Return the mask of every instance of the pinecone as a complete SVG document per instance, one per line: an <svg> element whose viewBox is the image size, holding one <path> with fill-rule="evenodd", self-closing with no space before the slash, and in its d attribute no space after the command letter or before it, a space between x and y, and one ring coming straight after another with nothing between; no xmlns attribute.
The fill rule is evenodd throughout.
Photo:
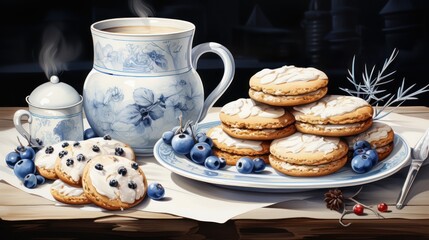
<svg viewBox="0 0 429 240"><path fill-rule="evenodd" d="M344 199L342 193L342 191L338 189L332 189L330 190L324 194L325 198L324 200L326 203L327 208L331 209L329 210L334 210L338 211L344 207Z"/></svg>

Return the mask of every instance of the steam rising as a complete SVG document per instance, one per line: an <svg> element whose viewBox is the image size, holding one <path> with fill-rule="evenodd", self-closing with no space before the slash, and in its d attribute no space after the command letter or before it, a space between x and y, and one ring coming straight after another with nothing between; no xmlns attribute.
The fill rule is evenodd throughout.
<svg viewBox="0 0 429 240"><path fill-rule="evenodd" d="M73 44L67 43L59 28L54 26L49 26L44 32L42 38L42 47L39 54L39 64L45 73L45 74L48 79L53 75L57 75L63 71L67 69L67 63L72 60L76 58L80 53L81 49L81 44L77 43Z"/></svg>
<svg viewBox="0 0 429 240"><path fill-rule="evenodd" d="M140 17L147 17L154 16L154 12L152 8L142 0L129 0L129 7L132 13Z"/></svg>

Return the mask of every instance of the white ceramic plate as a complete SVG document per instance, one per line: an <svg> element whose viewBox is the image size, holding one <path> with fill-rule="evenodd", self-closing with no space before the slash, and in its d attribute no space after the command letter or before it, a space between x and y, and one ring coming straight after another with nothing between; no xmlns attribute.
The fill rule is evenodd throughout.
<svg viewBox="0 0 429 240"><path fill-rule="evenodd" d="M407 164L410 157L410 148L401 136L395 133L394 142L394 150L387 158L380 162L372 169L368 172L361 174L355 173L348 164L337 172L326 176L318 177L291 177L278 172L269 166L261 173L243 174L236 171L235 166L229 166L220 170L210 170L201 165L196 164L183 155L174 153L170 145L166 144L160 139L156 144L154 148L154 155L159 163L171 171L184 177L225 187L254 191L281 192L327 188L344 187L362 185L383 179L397 172ZM203 123L198 126L198 131L205 132L210 128L220 123L216 121L214 122Z"/></svg>

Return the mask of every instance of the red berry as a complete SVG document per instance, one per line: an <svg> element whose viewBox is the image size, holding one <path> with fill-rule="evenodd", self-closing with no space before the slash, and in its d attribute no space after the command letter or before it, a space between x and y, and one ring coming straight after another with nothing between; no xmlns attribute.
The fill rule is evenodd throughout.
<svg viewBox="0 0 429 240"><path fill-rule="evenodd" d="M377 204L379 205L377 206L379 211L382 212L387 212L388 208L388 205L385 203L379 203L381 204Z"/></svg>
<svg viewBox="0 0 429 240"><path fill-rule="evenodd" d="M362 215L364 211L364 207L360 204L355 204L353 208L354 213L357 215Z"/></svg>

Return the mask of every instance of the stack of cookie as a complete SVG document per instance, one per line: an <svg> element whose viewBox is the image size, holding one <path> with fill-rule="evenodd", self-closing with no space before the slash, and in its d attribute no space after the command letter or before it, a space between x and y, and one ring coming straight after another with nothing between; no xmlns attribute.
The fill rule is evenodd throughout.
<svg viewBox="0 0 429 240"><path fill-rule="evenodd" d="M380 159L384 159L393 149L393 130L387 131L387 126L379 127L378 123L373 128L373 108L369 103L359 97L338 95L328 95L328 76L323 72L312 67L305 68L290 66L285 66L275 69L263 69L252 76L249 82L249 93L250 99L239 99L229 103L222 107L220 115L221 125L215 130L209 131L214 139L215 154L231 160L228 164L233 164L240 156L254 154L257 145L263 159L268 159L268 163L277 170L285 174L293 176L322 176L338 171L346 164L350 146L358 139L369 141L378 152ZM253 151L245 151L237 150L237 146L245 146ZM223 152L229 152L238 155L233 157ZM280 125L283 119L287 119L286 124ZM269 147L268 154L265 150L267 143ZM259 144L253 141L261 141ZM247 146L242 141L246 141Z"/></svg>
<svg viewBox="0 0 429 240"><path fill-rule="evenodd" d="M46 146L36 153L35 160L35 164L39 173L47 179L54 180L50 190L53 197L58 201L69 204L82 204L93 203L104 208L112 210L124 209L135 205L143 200L146 190L146 181L143 173L138 167L133 149L128 145L119 141L111 139L109 136L105 136L81 141L62 141L50 146ZM97 163L101 163L97 167L104 166L99 169L101 174L86 174L91 171L90 167ZM122 183L127 180L132 181L136 187L132 189L123 189L128 184L115 185L114 182L118 183ZM128 198L130 194L136 197L132 201ZM126 170L119 171L119 167ZM107 176L107 172L112 172ZM105 195L111 192L109 196Z"/></svg>
<svg viewBox="0 0 429 240"><path fill-rule="evenodd" d="M282 107L272 106L255 101L249 98L241 98L224 105L221 109L219 117L222 124L209 130L207 134L213 141L214 145L213 150L214 154L225 159L228 165L235 165L236 161L242 157L247 156L253 158L262 158L268 164L269 147L272 140L288 136L296 132L296 129L294 124L295 120L292 114L286 109Z"/></svg>

